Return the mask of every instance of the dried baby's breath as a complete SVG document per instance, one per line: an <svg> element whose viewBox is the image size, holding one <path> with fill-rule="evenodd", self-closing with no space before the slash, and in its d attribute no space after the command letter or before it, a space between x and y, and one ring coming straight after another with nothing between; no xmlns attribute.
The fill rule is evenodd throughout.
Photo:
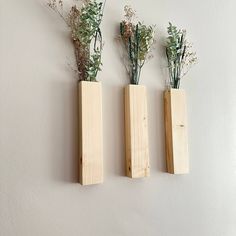
<svg viewBox="0 0 236 236"><path fill-rule="evenodd" d="M197 61L196 52L191 51L193 50L192 44L187 41L186 36L186 30L181 30L177 29L177 27L172 25L170 22L168 28L168 33L169 35L167 39L166 52L167 57L168 61L169 77L168 87L177 88L179 88L181 79L187 74L189 70Z"/></svg>
<svg viewBox="0 0 236 236"><path fill-rule="evenodd" d="M78 80L96 81L97 74L101 69L102 62L101 61L101 54L103 46L102 36L100 28L101 21L103 16L104 4L95 0L83 0L83 4L80 9L77 5L71 6L69 13L65 13L63 7L64 5L63 0L49 0L48 6L60 15L67 24L71 31L71 37L74 44L77 67L80 76Z"/></svg>
<svg viewBox="0 0 236 236"><path fill-rule="evenodd" d="M136 15L135 14L136 12L129 6L125 6L124 9L125 14L124 15L124 20L120 24L120 33L121 37L120 38L125 46L127 52L128 60L126 60L127 65L125 65L128 70L130 76L130 80L131 84L139 84L141 70L144 65L150 54L151 47L154 42L154 26L147 26L140 22L136 23L133 22Z"/></svg>
<svg viewBox="0 0 236 236"><path fill-rule="evenodd" d="M132 9L132 7L128 5L127 4L124 8L125 15L124 15L126 23L127 22L132 22L133 18L135 18L136 14L136 11Z"/></svg>

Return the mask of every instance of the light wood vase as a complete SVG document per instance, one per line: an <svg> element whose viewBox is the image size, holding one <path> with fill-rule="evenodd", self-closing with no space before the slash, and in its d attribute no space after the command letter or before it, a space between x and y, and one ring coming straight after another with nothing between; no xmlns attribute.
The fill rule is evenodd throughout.
<svg viewBox="0 0 236 236"><path fill-rule="evenodd" d="M79 181L82 185L98 184L103 182L103 146L102 123L102 90L100 82L94 82L82 81L78 83L79 117L79 170L80 174Z"/></svg>
<svg viewBox="0 0 236 236"><path fill-rule="evenodd" d="M149 157L148 131L147 97L146 94L146 87L139 85L128 85L125 89L125 123L126 157L126 170L127 176L133 178L138 178L150 176Z"/></svg>
<svg viewBox="0 0 236 236"><path fill-rule="evenodd" d="M188 147L187 124L186 97L185 91L181 89L169 89L164 92L164 104L165 126L165 133L166 153L167 167L167 171L172 174L185 174L189 173L189 166Z"/></svg>

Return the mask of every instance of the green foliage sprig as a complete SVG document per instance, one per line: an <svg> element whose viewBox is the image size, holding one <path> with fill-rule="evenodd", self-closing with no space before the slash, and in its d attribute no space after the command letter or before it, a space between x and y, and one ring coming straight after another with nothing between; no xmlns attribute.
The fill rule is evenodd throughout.
<svg viewBox="0 0 236 236"><path fill-rule="evenodd" d="M72 6L69 13L64 18L63 5L63 0L50 0L48 4L55 11L65 20L71 31L71 34L74 45L76 58L77 67L79 74L79 80L92 81L96 81L97 74L101 69L102 64L101 60L101 56L103 47L103 42L102 35L100 27L102 20L105 3L99 2L95 0L86 0L80 9L77 5Z"/></svg>
<svg viewBox="0 0 236 236"><path fill-rule="evenodd" d="M178 89L180 86L180 81L187 73L192 65L196 63L197 61L196 53L192 51L192 46L186 39L186 31L177 29L177 27L172 25L170 22L169 25L167 29L169 35L167 39L166 51L167 61L168 59L169 78L168 87L174 88Z"/></svg>
<svg viewBox="0 0 236 236"><path fill-rule="evenodd" d="M120 24L120 32L121 38L124 44L127 51L129 61L128 70L130 77L130 84L139 84L141 70L144 65L147 58L149 52L154 41L154 30L153 26L147 26L140 22L136 24L132 23L132 20L135 14L133 10L129 6L125 6L124 11L125 9L125 19Z"/></svg>

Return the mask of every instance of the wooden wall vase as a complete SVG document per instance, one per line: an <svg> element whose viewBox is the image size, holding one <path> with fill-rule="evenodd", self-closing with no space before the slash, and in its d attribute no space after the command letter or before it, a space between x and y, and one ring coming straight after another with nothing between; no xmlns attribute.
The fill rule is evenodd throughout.
<svg viewBox="0 0 236 236"><path fill-rule="evenodd" d="M102 123L102 101L101 82L92 82L82 81L78 83L79 106L79 158L80 156L79 165L80 176L79 180L82 185L88 185L102 183L103 181L103 146Z"/></svg>
<svg viewBox="0 0 236 236"><path fill-rule="evenodd" d="M147 102L146 91L145 86L137 85L128 85L125 89L125 118L126 152L126 172L128 177L135 178L146 177L150 175L149 158L148 132Z"/></svg>
<svg viewBox="0 0 236 236"><path fill-rule="evenodd" d="M181 89L169 89L164 92L164 104L165 126L165 134L167 167L167 171L172 174L187 174L189 171L188 143L187 130L187 121L186 100L185 91Z"/></svg>

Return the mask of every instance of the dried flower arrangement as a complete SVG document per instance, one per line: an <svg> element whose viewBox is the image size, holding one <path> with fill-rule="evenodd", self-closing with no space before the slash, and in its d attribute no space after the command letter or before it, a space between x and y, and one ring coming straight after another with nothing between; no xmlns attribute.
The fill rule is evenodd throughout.
<svg viewBox="0 0 236 236"><path fill-rule="evenodd" d="M191 67L191 66L197 62L196 52L192 52L192 44L187 41L186 38L186 30L181 30L177 29L177 27L172 25L170 22L169 25L167 29L168 31L168 35L166 49L166 54L168 62L169 77L168 86L168 87L173 88L179 89L180 85L180 81L187 73Z"/></svg>
<svg viewBox="0 0 236 236"><path fill-rule="evenodd" d="M98 2L95 0L84 0L81 9L76 5L72 6L69 12L65 18L63 7L64 4L62 0L49 0L48 6L61 16L71 31L71 35L74 45L76 60L77 68L79 75L78 81L96 81L97 74L101 69L102 62L101 61L101 55L103 47L103 41L101 32L100 27L102 20L105 4L106 3Z"/></svg>
<svg viewBox="0 0 236 236"><path fill-rule="evenodd" d="M124 14L125 19L120 24L120 34L128 55L128 72L130 76L130 84L139 84L141 70L147 58L154 40L154 26L147 26L140 22L136 23L133 23L133 19L135 16L135 11L129 6L124 6L125 16Z"/></svg>

